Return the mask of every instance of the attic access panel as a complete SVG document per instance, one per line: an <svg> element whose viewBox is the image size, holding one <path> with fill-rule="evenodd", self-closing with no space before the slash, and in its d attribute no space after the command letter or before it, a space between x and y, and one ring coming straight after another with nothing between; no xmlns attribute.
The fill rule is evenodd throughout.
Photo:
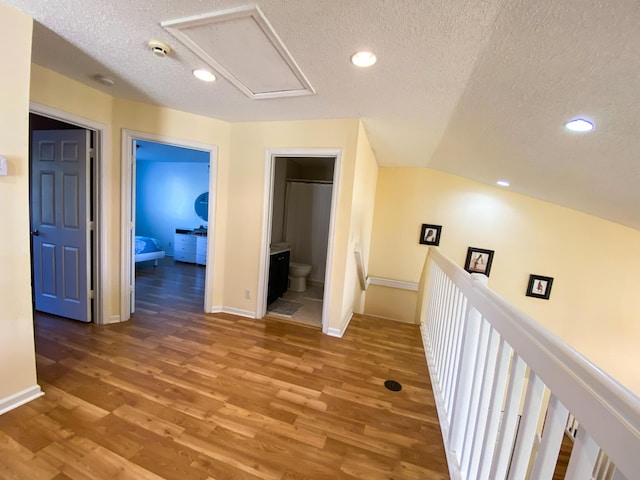
<svg viewBox="0 0 640 480"><path fill-rule="evenodd" d="M315 94L315 91L264 15L257 6L249 6L215 12L174 20L162 22L161 25L178 40L250 98L256 99L275 98Z"/></svg>

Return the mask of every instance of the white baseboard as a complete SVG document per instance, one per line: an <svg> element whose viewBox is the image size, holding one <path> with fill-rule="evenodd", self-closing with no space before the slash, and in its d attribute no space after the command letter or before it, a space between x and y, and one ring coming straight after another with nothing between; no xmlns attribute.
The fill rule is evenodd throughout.
<svg viewBox="0 0 640 480"><path fill-rule="evenodd" d="M420 325L421 336L433 392L435 400L438 417L445 448L445 452L450 476L451 480L462 480L461 470L456 452L450 450L447 446L447 442L449 435L449 425L444 403L442 392L439 385L439 380L436 373L431 367L433 359L429 348L427 326L423 321Z"/></svg>
<svg viewBox="0 0 640 480"><path fill-rule="evenodd" d="M222 306L212 306L210 310L205 313L222 313L224 309Z"/></svg>
<svg viewBox="0 0 640 480"><path fill-rule="evenodd" d="M121 323L121 319L120 315L113 315L107 318L106 318L103 324L108 324Z"/></svg>
<svg viewBox="0 0 640 480"><path fill-rule="evenodd" d="M39 385L37 384L0 400L0 415L5 413L31 401L44 395Z"/></svg>
<svg viewBox="0 0 640 480"><path fill-rule="evenodd" d="M327 330L327 335L340 338L344 335L352 317L353 317L353 311L350 309L343 323L342 327L338 329L329 327Z"/></svg>
<svg viewBox="0 0 640 480"><path fill-rule="evenodd" d="M256 312L246 310L238 309L231 307L222 307L222 313L226 313L235 315L243 317L255 319L256 317Z"/></svg>

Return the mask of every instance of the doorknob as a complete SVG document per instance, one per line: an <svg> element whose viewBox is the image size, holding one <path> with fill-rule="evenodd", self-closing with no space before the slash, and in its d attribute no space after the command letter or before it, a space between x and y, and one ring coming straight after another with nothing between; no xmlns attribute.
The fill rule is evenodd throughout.
<svg viewBox="0 0 640 480"><path fill-rule="evenodd" d="M39 230L35 229L37 230L34 230L30 233L34 236L39 236L40 234Z"/></svg>

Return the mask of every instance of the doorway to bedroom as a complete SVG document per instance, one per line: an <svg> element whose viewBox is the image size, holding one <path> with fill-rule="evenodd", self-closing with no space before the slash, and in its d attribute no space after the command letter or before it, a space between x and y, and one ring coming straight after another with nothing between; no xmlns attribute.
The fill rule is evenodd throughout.
<svg viewBox="0 0 640 480"><path fill-rule="evenodd" d="M31 103L29 114L29 191L31 247L31 272L33 311L79 321L102 323L104 319L102 309L102 272L99 252L102 245L100 241L103 230L99 212L102 198L100 181L103 126L61 111Z"/></svg>
<svg viewBox="0 0 640 480"><path fill-rule="evenodd" d="M147 139L133 139L131 187L133 236L131 313L138 311L152 312L159 308L187 311L194 303L204 305L209 225L210 152Z"/></svg>

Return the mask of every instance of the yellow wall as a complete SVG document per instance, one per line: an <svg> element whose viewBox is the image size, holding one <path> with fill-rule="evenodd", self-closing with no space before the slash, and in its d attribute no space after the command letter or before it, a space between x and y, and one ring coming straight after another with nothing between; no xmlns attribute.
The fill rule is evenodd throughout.
<svg viewBox="0 0 640 480"><path fill-rule="evenodd" d="M345 317L344 304L349 302L344 301L347 247L351 234L359 239L360 233L351 231L352 217L350 213L359 133L363 139L359 163L364 176L359 182L363 187L362 213L355 220L365 223L364 232L371 221L375 178L371 175L373 156L358 120L333 120L290 122L230 123L174 110L112 97L34 64L31 82L31 101L109 126L111 134L110 157L103 161L109 180L107 187L109 202L106 221L109 265L108 298L104 298L110 318L120 314L120 274L121 150L122 128L169 137L218 145L218 157L213 304L247 312L255 312L259 275L264 184L265 153L268 148L334 148L344 150L340 175L342 187L338 193L338 213L333 268L334 279L330 305L331 326L338 329ZM245 290L250 290L250 299L245 298ZM346 291L354 291L350 284Z"/></svg>
<svg viewBox="0 0 640 480"><path fill-rule="evenodd" d="M352 195L350 231L349 240L345 281L345 296L342 309L343 318L351 312L364 313L365 293L360 286L354 252L358 245L362 255L363 263L366 267L370 255L372 230L378 167L374 154L371 148L365 130L360 122L358 133L358 138Z"/></svg>
<svg viewBox="0 0 640 480"><path fill-rule="evenodd" d="M33 102L60 110L107 126L111 135L107 158L103 160L104 173L108 177L106 197L110 199L105 226L107 230L107 240L106 253L110 267L108 274L106 303L109 317L117 317L120 313L120 266L121 160L122 129L129 129L167 137L210 144L218 146L218 180L216 214L216 222L220 227L215 230L215 250L213 277L220 280L214 283L212 304L222 305L222 280L224 276L224 265L226 210L226 187L228 183L228 166L230 127L226 122L151 105L115 98L47 69L34 64L32 68L30 98Z"/></svg>
<svg viewBox="0 0 640 480"><path fill-rule="evenodd" d="M110 126L112 117L113 97L36 64L33 64L31 74L30 101L51 107L99 123Z"/></svg>
<svg viewBox="0 0 640 480"><path fill-rule="evenodd" d="M608 221L502 189L481 184L452 175L428 169L412 168L380 168L376 199L372 250L368 275L418 283L428 247L418 244L421 223L443 224L440 251L463 267L468 246L496 250L488 286L555 333L606 371L635 391L640 393L640 374L637 344L640 339L640 315L636 306L640 283L637 273L640 269L640 232ZM530 273L554 277L550 301L524 296ZM396 302L399 294L385 288L368 291L366 313L376 314L376 306Z"/></svg>
<svg viewBox="0 0 640 480"><path fill-rule="evenodd" d="M331 328L339 328L343 319L342 305L345 286L345 270L350 224L351 189L353 184L359 121L355 120L319 120L315 121L242 123L232 124L228 206L227 239L224 296L226 307L253 313L257 310L256 295L259 279L261 239L262 235L265 163L266 149L287 148L330 148L343 150L338 197L338 212L336 222L336 240L334 244L329 316ZM245 298L245 290L250 290L250 299Z"/></svg>
<svg viewBox="0 0 640 480"><path fill-rule="evenodd" d="M3 71L0 77L0 154L8 158L8 176L0 176L0 222L4 228L0 239L0 402L7 397L36 385L35 356L33 334L30 269L30 235L28 199L29 185L28 108L32 26L31 18L10 7L0 4L0 41L9 47L3 50Z"/></svg>

